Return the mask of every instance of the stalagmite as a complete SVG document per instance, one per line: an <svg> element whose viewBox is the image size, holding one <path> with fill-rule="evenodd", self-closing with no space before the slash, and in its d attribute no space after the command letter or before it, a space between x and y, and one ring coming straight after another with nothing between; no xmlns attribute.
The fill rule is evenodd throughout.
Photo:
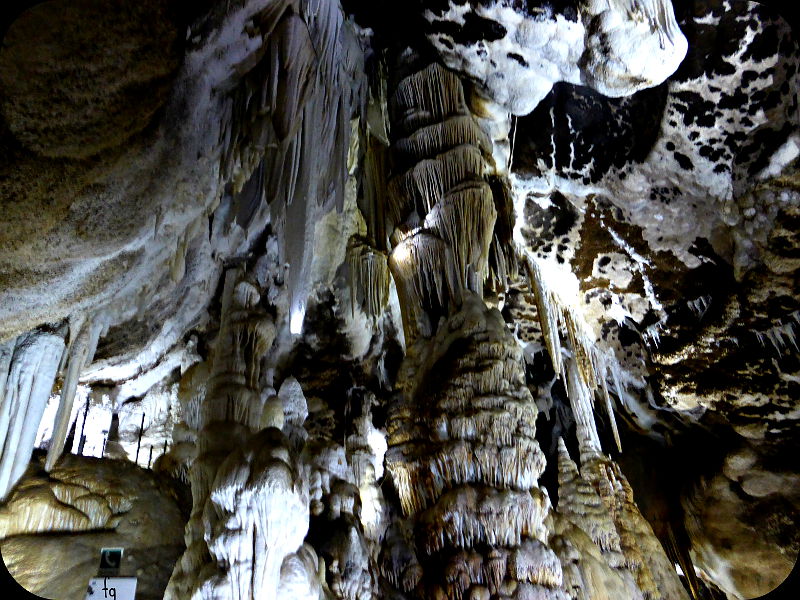
<svg viewBox="0 0 800 600"><path fill-rule="evenodd" d="M412 526L411 520L399 518L394 520L387 530L381 552L380 567L381 574L394 587L405 592L409 592L416 588L423 574L423 570L417 558L414 548Z"/></svg>
<svg viewBox="0 0 800 600"><path fill-rule="evenodd" d="M247 599L266 600L277 597L281 567L286 557L300 548L308 529L308 492L306 480L289 455L286 439L278 429L267 428L248 439L243 448L230 454L220 466L204 511L204 519L208 519L211 529L207 535L208 549L216 565L225 565L220 573L199 584L203 594L213 597L221 592L239 600Z"/></svg>
<svg viewBox="0 0 800 600"><path fill-rule="evenodd" d="M599 452L594 452L582 457L581 475L593 485L606 505L612 516L619 535L621 549L626 565L634 575L637 586L648 598L668 600L688 598L687 593L677 576L675 569L655 535L652 528L642 515L634 500L631 487L618 465Z"/></svg>
<svg viewBox="0 0 800 600"><path fill-rule="evenodd" d="M563 440L559 437L558 482L559 501L554 521L555 525L551 542L557 553L564 569L565 591L573 598L630 598L639 600L648 597L641 586L639 563L632 563L624 552L614 513L589 480L581 475L569 455Z"/></svg>
<svg viewBox="0 0 800 600"><path fill-rule="evenodd" d="M608 508L591 484L581 476L576 465L571 459L562 438L558 439L558 474L559 496L558 512L569 519L589 536L607 556L610 566L617 567L622 566L622 560L619 537Z"/></svg>
<svg viewBox="0 0 800 600"><path fill-rule="evenodd" d="M280 584L278 588L276 600L319 600L323 598L322 585L318 572L319 566L319 560L316 553L312 547L304 543L298 552L289 555L285 558L280 570Z"/></svg>
<svg viewBox="0 0 800 600"><path fill-rule="evenodd" d="M373 544L382 537L382 516L376 513L366 520L362 500L367 490L378 494L373 477L358 481L353 461L357 460L357 452L353 452L349 446L352 436L347 441L347 449L331 440L323 445L318 441L307 446L304 452L310 462L309 469L311 508L315 526L307 539L313 544L320 559L322 575L334 597L350 600L368 600L374 596L376 582L371 565L374 559ZM381 505L368 507L373 510L381 510Z"/></svg>
<svg viewBox="0 0 800 600"><path fill-rule="evenodd" d="M188 468L192 487L193 509L186 533L187 549L176 568L167 591L168 597L177 597L196 590L204 597L213 597L219 587L236 590L236 598L274 597L282 560L300 545L308 526L308 493L298 465L291 459L285 436L278 430L269 428L254 436L249 435L261 422L260 365L275 336L275 328L259 305L259 290L237 270L233 269L226 274L222 303L222 320L204 401L199 407L197 426L196 457ZM262 596L261 587L250 587L251 575L260 581L269 571L270 595ZM270 514L269 506L286 508L294 506L295 519L275 519L279 513ZM209 555L229 566L220 573L206 567Z"/></svg>
<svg viewBox="0 0 800 600"><path fill-rule="evenodd" d="M544 522L550 509L549 497L538 488L537 480L544 468L544 460L535 438L536 406L524 382L521 353L497 311L486 308L480 298L467 292L460 310L451 314L430 340L419 338L409 350L399 378L402 396L391 406L388 425L389 447L386 459L405 514L417 522L416 541L423 575L416 585L420 595L439 584L452 591L446 597L460 597L472 583L486 582L488 594L529 581L531 574L516 561L510 573L506 554L483 554L483 544L518 552L533 540L546 545L547 534ZM425 565L443 563L458 571L463 551L476 552L475 560L487 567L478 575L466 575L465 580L449 574L443 582L439 573ZM544 562L536 578L547 598L556 598L562 575L557 561ZM390 571L393 580L402 583L401 573L416 564L408 559L395 562Z"/></svg>

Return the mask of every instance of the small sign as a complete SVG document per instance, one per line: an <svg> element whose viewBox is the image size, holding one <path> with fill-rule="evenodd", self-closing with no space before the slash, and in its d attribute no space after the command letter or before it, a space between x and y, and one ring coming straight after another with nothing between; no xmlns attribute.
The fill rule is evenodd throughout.
<svg viewBox="0 0 800 600"><path fill-rule="evenodd" d="M135 593L138 580L134 577L97 577L90 580L85 598L85 600L135 600Z"/></svg>
<svg viewBox="0 0 800 600"><path fill-rule="evenodd" d="M100 562L98 571L98 575L112 577L118 575L121 566L124 549L119 547L113 548L102 548L100 554Z"/></svg>

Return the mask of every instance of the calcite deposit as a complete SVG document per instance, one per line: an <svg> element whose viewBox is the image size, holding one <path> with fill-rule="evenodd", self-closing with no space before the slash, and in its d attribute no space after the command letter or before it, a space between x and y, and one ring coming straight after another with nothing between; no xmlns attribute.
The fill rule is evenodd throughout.
<svg viewBox="0 0 800 600"><path fill-rule="evenodd" d="M788 577L800 550L800 276L800 140L798 24L782 2L734 0L341 0L52 0L15 11L0 47L0 549L11 575L32 592L49 598L83 598L103 547L125 547L121 574L138 578L137 597L188 600L737 600L793 591Z"/></svg>

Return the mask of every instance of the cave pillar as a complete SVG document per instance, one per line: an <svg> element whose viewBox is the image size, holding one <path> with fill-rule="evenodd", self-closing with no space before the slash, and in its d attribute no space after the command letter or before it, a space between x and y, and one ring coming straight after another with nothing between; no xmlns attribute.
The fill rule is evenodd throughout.
<svg viewBox="0 0 800 600"><path fill-rule="evenodd" d="M195 454L188 470L193 500L192 513L185 532L186 551L177 564L166 593L166 598L223 598L265 600L277 597L282 565L286 557L298 551L308 530L309 514L308 477L287 436L277 427L260 428L263 409L261 371L263 360L275 337L275 326L261 307L258 287L241 271L234 269L226 273L220 328L210 361L204 397L197 405Z"/></svg>
<svg viewBox="0 0 800 600"><path fill-rule="evenodd" d="M387 466L399 495L404 518L389 533L380 564L383 575L404 593L421 598L563 598L561 565L548 544L547 518L551 508L548 494L536 484L546 462L535 438L536 405L525 383L522 352L496 309L487 308L482 299L497 212L487 176L492 173L491 142L470 113L459 78L439 64L424 65L411 52L405 54L402 74L389 105L393 123L396 176L389 183L389 211L394 227L389 265L397 285L408 350L398 380L399 394L389 409Z"/></svg>
<svg viewBox="0 0 800 600"><path fill-rule="evenodd" d="M497 310L486 307L481 298L467 293L460 309L442 323L432 339L419 339L409 349L399 377L401 395L389 410L387 467L394 480L413 539L410 552L398 553L387 547L383 568L405 591L421 598L532 598L563 599L561 565L548 544L547 518L552 507L547 493L536 484L546 463L535 437L536 405L525 383L522 353Z"/></svg>

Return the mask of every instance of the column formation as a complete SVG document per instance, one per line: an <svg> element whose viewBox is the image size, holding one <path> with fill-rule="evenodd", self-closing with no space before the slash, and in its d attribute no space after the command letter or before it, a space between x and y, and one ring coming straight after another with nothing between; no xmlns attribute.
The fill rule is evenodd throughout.
<svg viewBox="0 0 800 600"><path fill-rule="evenodd" d="M309 516L308 477L287 436L277 427L260 428L264 403L261 392L261 364L275 337L275 326L261 306L258 288L237 269L226 273L220 329L211 359L205 397L196 407L197 414L191 415L197 429L195 456L188 469L194 506L185 532L186 550L175 569L165 598L211 598L226 597L241 600L277 598L284 559L299 549L308 530Z"/></svg>
<svg viewBox="0 0 800 600"><path fill-rule="evenodd" d="M545 522L551 508L548 494L536 485L546 463L535 437L536 405L525 382L522 353L496 309L487 308L479 297L468 292L460 309L445 321L431 340L420 338L410 347L399 377L400 395L389 409L387 467L397 489L405 518L409 520L412 542L400 553L387 541L383 564L385 576L419 598L561 598L562 571L557 557L548 546L548 532Z"/></svg>

